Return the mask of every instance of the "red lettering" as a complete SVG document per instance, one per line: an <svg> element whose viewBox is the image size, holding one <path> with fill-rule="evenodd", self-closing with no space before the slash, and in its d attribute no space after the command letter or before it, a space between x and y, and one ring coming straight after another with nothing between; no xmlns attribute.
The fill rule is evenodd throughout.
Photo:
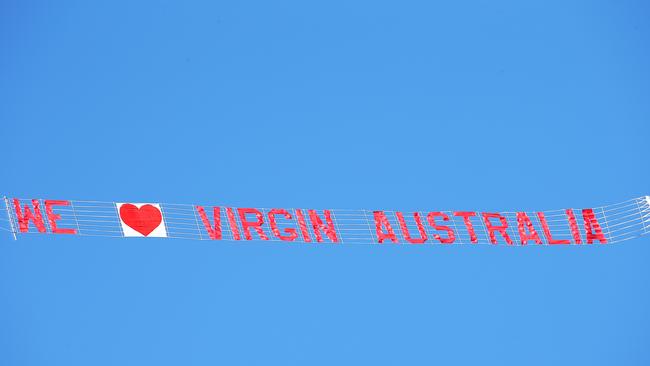
<svg viewBox="0 0 650 366"><path fill-rule="evenodd" d="M228 207L226 210L227 217L232 234L234 240L241 240L241 236L237 224L234 213L232 208Z"/></svg>
<svg viewBox="0 0 650 366"><path fill-rule="evenodd" d="M377 238L379 243L383 243L384 239L390 239L393 243L397 243L398 240L384 212L382 211L373 211ZM381 227L385 227L387 231L386 234Z"/></svg>
<svg viewBox="0 0 650 366"><path fill-rule="evenodd" d="M42 215L40 209L40 202L36 199L32 199L32 203L34 210L33 214L28 206L29 205L24 205L24 214L21 212L19 199L14 198L14 204L16 215L18 221L19 227L20 232L24 233L29 231L29 221L32 221L38 231L42 233L46 232L46 230Z"/></svg>
<svg viewBox="0 0 650 366"><path fill-rule="evenodd" d="M482 214L486 227L488 231L489 237L492 244L497 244L495 232L499 232L503 236L506 241L508 245L512 245L513 243L506 230L508 228L508 224L506 218L501 215L497 213L486 213L482 213ZM490 218L498 218L502 224L498 226L494 225L490 222Z"/></svg>
<svg viewBox="0 0 650 366"><path fill-rule="evenodd" d="M252 240L252 236L250 232L250 227L254 228L261 240L269 240L262 228L263 222L263 214L259 210L252 208L237 208L240 220L242 227L246 240ZM253 221L247 221L246 214L255 214L257 220Z"/></svg>
<svg viewBox="0 0 650 366"><path fill-rule="evenodd" d="M542 241L538 234L533 226L532 222L529 217L525 212L517 212L518 233L519 231L521 245L527 245L528 240L534 240L538 244L542 244Z"/></svg>
<svg viewBox="0 0 650 366"><path fill-rule="evenodd" d="M413 213L414 219L417 226L419 232L420 238L412 238L409 231L402 213L398 211L396 213L404 238L409 242L415 244L420 244L424 243L427 239L427 235L421 222L420 215L417 211Z"/></svg>
<svg viewBox="0 0 650 366"><path fill-rule="evenodd" d="M273 209L268 212L269 223L272 231L274 235L284 241L294 241L298 236L297 231L292 228L286 228L282 231L290 235L286 236L281 234L276 221L275 215L281 215L285 217L285 219L293 219L290 213L283 209Z"/></svg>
<svg viewBox="0 0 650 366"><path fill-rule="evenodd" d="M336 233L335 226L332 220L330 210L323 210L324 216L325 214L326 225L324 225L321 219L318 215L315 210L308 210L309 217L313 227L317 242L322 242L323 238L321 233L321 229L323 229L327 237L333 242L338 242Z"/></svg>
<svg viewBox="0 0 650 366"><path fill-rule="evenodd" d="M470 216L471 218L477 214L474 212L466 212L460 211L462 212L454 212L453 215L463 217L464 223L466 227L470 237L470 241L473 243L477 243L478 241L473 225L470 220Z"/></svg>
<svg viewBox="0 0 650 366"><path fill-rule="evenodd" d="M52 206L67 206L71 203L66 200L45 200L46 213L50 227L53 233L62 234L77 234L77 230L70 228L61 228L57 227L56 221L60 220L61 218L60 214L54 214Z"/></svg>
<svg viewBox="0 0 650 366"><path fill-rule="evenodd" d="M220 212L220 207L213 207L213 215L215 224L213 228L207 216L203 207L201 206L196 206L197 211L203 223L205 228L209 235L212 240L222 240L222 232Z"/></svg>
<svg viewBox="0 0 650 366"><path fill-rule="evenodd" d="M570 244L570 240L566 239L559 239L557 240L552 238L551 232L543 212L538 212L537 215L539 219L543 229L544 234L549 244L549 245L564 244Z"/></svg>
<svg viewBox="0 0 650 366"><path fill-rule="evenodd" d="M445 226L437 225L435 221L435 217L442 217L443 221L448 221L450 220L449 216L444 213L440 212L430 212L427 216L428 221L430 226L435 230L443 230L447 231L447 238L442 238L438 233L434 234L434 239L438 240L443 244L450 244L454 242L455 238L454 231L449 227Z"/></svg>
<svg viewBox="0 0 650 366"><path fill-rule="evenodd" d="M300 209L296 209L295 211L299 226L302 235L305 242L311 242L311 238L310 238L305 219L303 212Z"/></svg>
<svg viewBox="0 0 650 366"><path fill-rule="evenodd" d="M599 240L601 244L607 243L607 239L605 237L592 209L583 209L582 212L584 221L587 243L592 244L594 239Z"/></svg>
<svg viewBox="0 0 650 366"><path fill-rule="evenodd" d="M571 232L576 244L582 244L581 239L578 228L577 221L572 209L566 209L566 213L568 217L570 229Z"/></svg>

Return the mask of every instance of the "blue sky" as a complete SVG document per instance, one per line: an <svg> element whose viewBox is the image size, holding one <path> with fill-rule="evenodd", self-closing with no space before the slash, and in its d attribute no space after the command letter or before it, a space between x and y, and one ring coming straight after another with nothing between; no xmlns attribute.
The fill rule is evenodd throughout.
<svg viewBox="0 0 650 366"><path fill-rule="evenodd" d="M540 210L602 205L649 194L647 161L650 111L649 11L645 2L566 1L352 2L161 2L3 1L0 7L0 79L3 193L10 196L137 202L210 202L233 206L392 209ZM618 245L585 247L328 246L254 242L247 243L32 236L15 241L5 234L0 239L0 364L13 365L320 365L347 364L646 365L650 363L650 238L641 238Z"/></svg>

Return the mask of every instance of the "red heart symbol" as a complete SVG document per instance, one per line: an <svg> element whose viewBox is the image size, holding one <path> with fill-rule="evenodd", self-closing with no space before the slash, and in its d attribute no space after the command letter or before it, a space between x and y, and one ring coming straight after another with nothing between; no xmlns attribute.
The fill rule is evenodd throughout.
<svg viewBox="0 0 650 366"><path fill-rule="evenodd" d="M119 213L122 220L126 225L145 236L149 235L151 232L159 226L162 220L162 215L159 209L149 204L143 205L139 208L132 204L123 204L120 208Z"/></svg>

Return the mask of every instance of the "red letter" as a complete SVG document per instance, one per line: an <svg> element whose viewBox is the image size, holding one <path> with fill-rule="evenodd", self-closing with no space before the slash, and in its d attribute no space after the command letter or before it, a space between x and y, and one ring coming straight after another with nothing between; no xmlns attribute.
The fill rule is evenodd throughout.
<svg viewBox="0 0 650 366"><path fill-rule="evenodd" d="M292 228L286 228L282 231L290 235L285 236L280 233L275 217L275 215L283 215L287 219L293 219L290 213L283 209L273 209L268 212L268 216L271 229L274 235L284 241L294 241L298 235L296 230Z"/></svg>
<svg viewBox="0 0 650 366"><path fill-rule="evenodd" d="M60 214L55 214L53 211L52 206L56 205L67 206L69 205L69 201L57 200L45 200L46 213L51 229L53 233L66 234L77 234L76 230L71 228L63 229L57 227L56 221L61 218Z"/></svg>
<svg viewBox="0 0 650 366"><path fill-rule="evenodd" d="M434 234L434 238L444 244L450 244L454 242L455 238L454 231L450 228L446 226L440 226L436 224L435 219L436 216L442 217L443 221L450 221L449 217L445 213L439 212L430 212L427 217L430 226L437 230L446 230L448 234L448 238L441 238L439 234Z"/></svg>
<svg viewBox="0 0 650 366"><path fill-rule="evenodd" d="M196 206L197 211L209 235L212 240L222 240L222 233L220 211L220 207L213 207L213 215L215 223L214 229L211 225L203 207L201 206Z"/></svg>
<svg viewBox="0 0 650 366"><path fill-rule="evenodd" d="M546 238L547 238L548 242L550 245L561 244L570 244L570 240L566 239L557 240L553 239L548 225L543 212L538 212L537 215L540 221Z"/></svg>
<svg viewBox="0 0 650 366"><path fill-rule="evenodd" d="M296 209L295 211L297 218L297 219L301 233L305 242L311 242L311 238L310 238L305 219L304 215L300 209Z"/></svg>
<svg viewBox="0 0 650 366"><path fill-rule="evenodd" d="M34 224L40 233L46 232L46 230L43 219L40 209L40 202L36 199L32 199L32 204L34 208L34 215L26 204L24 207L24 216L21 212L20 207L20 201L14 197L14 205L19 226L19 230L24 233L29 231L29 221L31 220Z"/></svg>
<svg viewBox="0 0 650 366"><path fill-rule="evenodd" d="M379 243L383 243L384 240L388 238L394 243L397 243L398 241L394 232L392 228L383 211L373 211L377 237ZM385 226L387 230L387 233L384 233L381 226Z"/></svg>
<svg viewBox="0 0 650 366"><path fill-rule="evenodd" d="M419 213L414 211L413 215L421 238L412 238L409 231L402 213L398 211L396 213L404 238L409 242L415 244L420 244L424 243L427 239L427 235L421 222Z"/></svg>
<svg viewBox="0 0 650 366"><path fill-rule="evenodd" d="M233 237L234 240L241 240L240 232L239 231L232 208L228 207L226 210L228 220L229 224Z"/></svg>
<svg viewBox="0 0 650 366"><path fill-rule="evenodd" d="M307 210L316 236L316 242L322 242L323 240L320 230L322 228L327 236L331 241L336 243L338 241L337 239L335 227L331 218L330 211L328 210L323 210L325 217L327 225L323 225L323 222L317 214L315 210Z"/></svg>
<svg viewBox="0 0 650 366"><path fill-rule="evenodd" d="M532 223L530 219L525 212L517 212L517 216L518 228L519 233L522 246L523 245L527 245L528 240L535 240L536 244L542 244L542 241L534 228ZM525 233L527 229L530 234Z"/></svg>
<svg viewBox="0 0 650 366"><path fill-rule="evenodd" d="M592 244L594 239L598 239L602 243L608 243L596 218L592 209L583 209L582 211L584 222L587 241L588 244ZM595 235L592 231L592 227L595 232Z"/></svg>
<svg viewBox="0 0 650 366"><path fill-rule="evenodd" d="M476 243L478 242L477 237L474 230L473 225L470 220L470 217L476 216L475 212L453 212L454 216L459 216L463 217L464 223L470 236L470 239L472 243Z"/></svg>
<svg viewBox="0 0 650 366"><path fill-rule="evenodd" d="M494 232L497 231L504 237L508 245L512 245L513 243L506 231L508 224L506 218L497 213L486 213L482 213L482 214L486 227L488 231L489 237L492 244L496 244L497 242ZM499 218L500 222L501 222L501 226L493 226L489 219L492 218Z"/></svg>
<svg viewBox="0 0 650 366"><path fill-rule="evenodd" d="M571 232L576 244L581 244L581 238L579 232L578 227L575 216L572 209L566 209L566 213L568 217L570 229Z"/></svg>
<svg viewBox="0 0 650 366"><path fill-rule="evenodd" d="M248 240L252 240L252 236L249 229L252 227L255 229L259 236L263 240L269 240L265 234L262 228L263 220L263 216L261 212L256 209L252 208L238 208L238 212L243 231L246 239ZM247 221L245 215L247 214L255 214L256 218L256 221Z"/></svg>

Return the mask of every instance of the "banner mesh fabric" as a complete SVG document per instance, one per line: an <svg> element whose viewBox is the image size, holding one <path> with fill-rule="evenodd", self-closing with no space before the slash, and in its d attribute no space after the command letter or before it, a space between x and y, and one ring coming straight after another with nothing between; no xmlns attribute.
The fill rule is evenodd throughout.
<svg viewBox="0 0 650 366"><path fill-rule="evenodd" d="M494 244L517 245L598 244L621 242L647 234L650 230L650 197L645 196L610 205L581 209L565 209L541 211L487 212L463 211L426 211L409 212L382 210L371 210L271 208L247 208L205 205L158 203L125 203L89 201L4 198L6 217L0 228L19 236L33 234L54 234L111 237L159 237L198 240L220 240L233 241L262 240L296 242L362 244Z"/></svg>

